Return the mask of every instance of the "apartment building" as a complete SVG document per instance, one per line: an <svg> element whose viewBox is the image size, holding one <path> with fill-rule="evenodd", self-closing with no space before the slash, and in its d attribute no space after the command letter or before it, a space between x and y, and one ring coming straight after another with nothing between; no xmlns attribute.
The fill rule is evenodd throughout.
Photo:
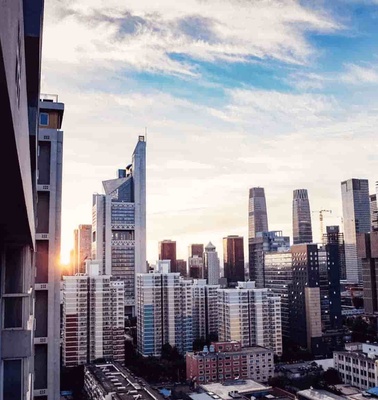
<svg viewBox="0 0 378 400"><path fill-rule="evenodd" d="M187 380L195 380L200 383L221 382L228 380L239 379L251 379L258 382L267 382L270 378L274 376L274 355L273 351L262 347L249 347L243 348L240 342L234 341L227 342L213 342L208 350L205 346L204 351L187 353L186 358Z"/></svg>

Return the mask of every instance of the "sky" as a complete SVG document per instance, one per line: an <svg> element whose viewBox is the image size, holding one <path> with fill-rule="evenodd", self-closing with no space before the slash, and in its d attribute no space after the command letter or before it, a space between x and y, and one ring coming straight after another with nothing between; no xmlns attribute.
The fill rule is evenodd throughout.
<svg viewBox="0 0 378 400"><path fill-rule="evenodd" d="M248 188L259 186L265 188L270 230L281 230L291 237L292 191L299 188L308 188L311 210L331 209L333 214L325 214L325 224L341 224L341 181L354 177L369 179L371 193L375 193L375 182L378 178L378 44L378 0L184 0L47 0L45 4L41 93L58 94L61 102L65 103L62 225L62 261L67 263L73 243L73 231L77 225L91 223L92 193L103 193L102 181L114 178L117 170L128 165L139 135L147 131L147 258L152 264L157 259L158 241L165 239L177 240L178 258L187 258L187 246L191 243L214 243L222 258L222 237L233 234L247 236L248 212ZM314 239L320 237L318 215L313 212Z"/></svg>

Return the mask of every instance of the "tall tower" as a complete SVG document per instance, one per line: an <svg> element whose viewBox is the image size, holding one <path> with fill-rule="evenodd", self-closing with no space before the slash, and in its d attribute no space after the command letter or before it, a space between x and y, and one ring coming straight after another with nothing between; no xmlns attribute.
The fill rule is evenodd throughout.
<svg viewBox="0 0 378 400"><path fill-rule="evenodd" d="M243 238L244 237L233 235L223 238L223 245L224 267L224 277L227 278L228 284L234 285L239 281L245 281L244 255Z"/></svg>
<svg viewBox="0 0 378 400"><path fill-rule="evenodd" d="M171 262L171 272L180 272L177 270L176 255L176 241L168 240L164 240L160 242L159 243L159 247L158 252L159 260L170 260Z"/></svg>
<svg viewBox="0 0 378 400"><path fill-rule="evenodd" d="M189 247L188 268L189 276L195 279L201 279L205 278L204 263L203 255L204 251L204 248L203 244L190 244Z"/></svg>
<svg viewBox="0 0 378 400"><path fill-rule="evenodd" d="M75 241L76 242L76 234L77 236L77 249L76 256L77 258L76 263L77 269L74 273L85 273L85 261L91 258L92 233L92 225L79 225L78 229L74 231Z"/></svg>
<svg viewBox="0 0 378 400"><path fill-rule="evenodd" d="M249 231L249 238L254 238L258 232L264 232L268 231L268 223L266 202L264 188L251 188L249 191L249 215L248 219Z"/></svg>
<svg viewBox="0 0 378 400"><path fill-rule="evenodd" d="M48 398L54 399L57 394L56 389L59 385L60 351L60 274L58 263L60 252L61 230L62 171L63 151L63 132L60 130L64 111L64 104L59 102L57 96L49 96L44 100L40 101L40 115L38 139L38 168L37 191L38 195L37 212L37 226L36 245L37 249L36 260L37 269L35 291L36 326L35 337L35 375L34 388L37 393L47 393Z"/></svg>
<svg viewBox="0 0 378 400"><path fill-rule="evenodd" d="M293 191L293 244L312 243L313 241L312 235L311 214L309 201L307 189L297 189Z"/></svg>
<svg viewBox="0 0 378 400"><path fill-rule="evenodd" d="M369 187L368 180L364 179L350 179L341 183L344 230L345 250L346 264L346 277L349 282L354 283L358 283L362 282L362 265L361 260L357 256L357 240L356 238L358 233L368 233L371 229L370 208Z"/></svg>
<svg viewBox="0 0 378 400"><path fill-rule="evenodd" d="M209 244L205 247L204 260L205 277L209 285L217 285L219 281L220 275L220 263L216 249L216 248L210 241Z"/></svg>
<svg viewBox="0 0 378 400"><path fill-rule="evenodd" d="M129 315L135 315L135 274L147 272L146 259L146 144L144 136L139 136L132 158L132 163L125 168L118 170L118 178L110 180L103 181L105 195L93 194L92 225L92 259L101 261L103 274L112 276L124 281L125 293L125 312Z"/></svg>

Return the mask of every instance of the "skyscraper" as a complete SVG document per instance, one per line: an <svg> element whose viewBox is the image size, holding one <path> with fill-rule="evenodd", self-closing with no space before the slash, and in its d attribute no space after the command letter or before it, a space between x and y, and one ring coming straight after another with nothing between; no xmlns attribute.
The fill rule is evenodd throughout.
<svg viewBox="0 0 378 400"><path fill-rule="evenodd" d="M145 356L160 356L163 345L168 343L172 346L176 346L179 352L183 354L188 351L192 350L193 335L192 318L192 281L183 279L179 273L158 273L137 274L137 340L139 353Z"/></svg>
<svg viewBox="0 0 378 400"><path fill-rule="evenodd" d="M55 398L59 393L56 387L59 386L60 378L60 287L60 271L58 263L60 252L61 228L62 176L63 148L63 132L60 130L64 111L64 104L59 102L57 96L46 96L44 100L40 101L40 114L38 140L38 174L37 187L38 201L37 206L36 263L37 271L35 281L35 307L36 311L35 350L35 375L34 388L37 393L48 393L48 398Z"/></svg>
<svg viewBox="0 0 378 400"><path fill-rule="evenodd" d="M228 284L235 285L239 281L244 281L245 279L244 254L243 237L234 235L233 235L223 238L223 245L224 267L224 276L227 280Z"/></svg>
<svg viewBox="0 0 378 400"><path fill-rule="evenodd" d="M344 234L340 232L339 226L333 225L335 226L326 226L326 232L323 236L323 242L329 247L331 246L333 249L335 244L338 248L338 264L340 268L340 280L346 280L345 259L345 249Z"/></svg>
<svg viewBox="0 0 378 400"><path fill-rule="evenodd" d="M75 255L77 259L75 263L76 267L75 273L85 273L85 264L86 260L91 258L92 248L92 225L79 225L74 234L76 243L77 239L77 248L75 243Z"/></svg>
<svg viewBox="0 0 378 400"><path fill-rule="evenodd" d="M370 206L371 226L371 231L378 231L378 213L377 202L377 198L376 194L373 194L369 196L370 200Z"/></svg>
<svg viewBox="0 0 378 400"><path fill-rule="evenodd" d="M235 289L218 289L218 333L220 341L240 341L242 347L261 346L272 350L278 355L282 354L281 306L281 301L279 297L269 294L267 289L256 289L253 282L239 282L239 286Z"/></svg>
<svg viewBox="0 0 378 400"><path fill-rule="evenodd" d="M168 240L164 240L160 242L159 243L159 249L158 253L159 260L170 260L171 262L171 272L180 272L177 269L176 258L177 260L176 253L176 241Z"/></svg>
<svg viewBox="0 0 378 400"><path fill-rule="evenodd" d="M135 315L135 274L147 272L146 255L146 144L144 136L139 136L138 141L132 156L132 163L125 168L118 170L118 178L104 181L103 185L106 195L93 194L92 223L92 259L102 261L102 274L109 275L124 281L125 289L125 312L129 315Z"/></svg>
<svg viewBox="0 0 378 400"><path fill-rule="evenodd" d="M293 244L312 243L313 241L312 235L311 214L309 201L307 189L297 189L293 191L293 205L292 209L293 215Z"/></svg>
<svg viewBox="0 0 378 400"><path fill-rule="evenodd" d="M209 285L217 285L219 281L220 275L220 262L216 251L216 247L210 242L205 248L204 257L204 263L205 277Z"/></svg>
<svg viewBox="0 0 378 400"><path fill-rule="evenodd" d="M258 232L264 232L268 231L268 223L266 202L264 188L251 188L249 191L249 216L248 220L249 224L249 238L254 238Z"/></svg>
<svg viewBox="0 0 378 400"><path fill-rule="evenodd" d="M364 179L350 179L341 183L342 201L343 213L344 229L346 268L346 277L349 282L354 283L362 283L362 265L361 260L357 256L357 252L356 237L358 233L368 233L371 229L370 209L369 188L368 180Z"/></svg>

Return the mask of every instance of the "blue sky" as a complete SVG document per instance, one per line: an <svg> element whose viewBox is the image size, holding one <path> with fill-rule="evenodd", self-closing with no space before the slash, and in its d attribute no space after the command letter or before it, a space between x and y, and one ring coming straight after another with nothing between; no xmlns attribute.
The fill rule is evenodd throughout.
<svg viewBox="0 0 378 400"><path fill-rule="evenodd" d="M333 209L326 223L339 225L341 212L340 182L351 177L368 178L372 194L377 179L378 73L378 0L295 1L291 0L185 0L136 1L108 0L52 0L46 3L42 92L57 93L66 106L63 128L65 132L62 255L65 261L73 242L72 232L76 225L91 222L91 194L102 191L101 181L112 178L116 170L128 164L138 136L148 126L148 259L153 263L157 256L157 241L164 239L178 240L179 257L187 258L186 250L189 243L213 241L221 255L221 238L229 234L247 235L247 199L249 187L263 186L267 195L269 227L291 235L291 199L293 189L308 188L312 210ZM314 236L318 236L319 223L314 213Z"/></svg>

